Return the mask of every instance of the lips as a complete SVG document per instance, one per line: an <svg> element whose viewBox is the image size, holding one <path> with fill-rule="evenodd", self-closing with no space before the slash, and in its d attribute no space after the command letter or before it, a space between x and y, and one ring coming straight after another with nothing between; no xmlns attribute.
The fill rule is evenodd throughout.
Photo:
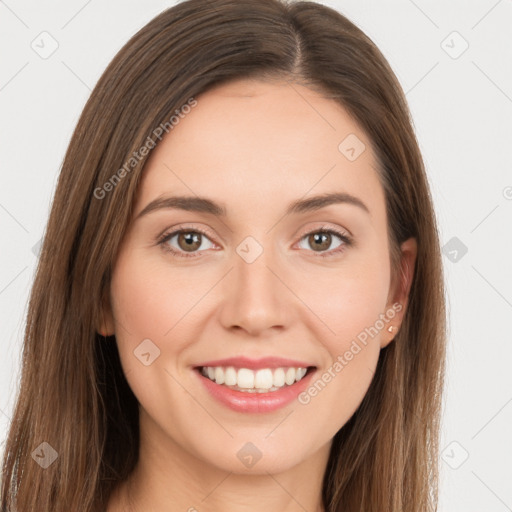
<svg viewBox="0 0 512 512"><path fill-rule="evenodd" d="M309 372L299 381L289 386L285 386L275 391L269 391L261 393L257 392L252 393L245 391L239 391L226 386L217 384L201 374L199 371L193 371L199 380L199 382L210 396L220 404L238 413L270 413L282 408L290 404L297 399L300 394L309 386L316 371Z"/></svg>
<svg viewBox="0 0 512 512"><path fill-rule="evenodd" d="M237 412L252 413L262 413L274 411L291 403L310 383L317 367L307 362L293 359L274 357L268 357L257 359L252 359L245 357L230 358L206 361L194 367L194 372L199 378L201 383L209 394L220 403Z"/></svg>

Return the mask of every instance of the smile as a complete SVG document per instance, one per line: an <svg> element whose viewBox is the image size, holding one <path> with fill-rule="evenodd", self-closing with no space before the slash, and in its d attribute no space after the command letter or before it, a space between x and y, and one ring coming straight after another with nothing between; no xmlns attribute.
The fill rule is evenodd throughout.
<svg viewBox="0 0 512 512"><path fill-rule="evenodd" d="M217 384L222 385L234 390L242 392L257 393L275 392L286 386L290 386L303 379L309 368L299 367L262 368L257 370L246 368L236 368L232 366L225 367L219 366L199 367L201 374Z"/></svg>
<svg viewBox="0 0 512 512"><path fill-rule="evenodd" d="M225 360L193 367L193 371L208 396L221 405L239 413L270 413L291 404L310 384L317 370L317 366L307 366L301 361L302 366L286 366L286 364L293 364L291 360L267 358L264 365L263 360L257 361L237 358L237 360ZM252 368L237 365L244 365Z"/></svg>

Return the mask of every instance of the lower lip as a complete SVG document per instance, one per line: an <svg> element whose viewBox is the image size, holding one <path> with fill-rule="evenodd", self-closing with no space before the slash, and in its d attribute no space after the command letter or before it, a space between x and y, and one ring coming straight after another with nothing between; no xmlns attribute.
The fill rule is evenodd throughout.
<svg viewBox="0 0 512 512"><path fill-rule="evenodd" d="M308 387L313 375L316 370L311 370L299 381L289 386L286 385L282 388L273 392L259 393L255 392L253 393L237 391L216 383L201 374L200 370L196 369L194 371L199 377L206 389L214 398L227 407L237 412L254 413L263 413L275 411L291 403L302 392Z"/></svg>

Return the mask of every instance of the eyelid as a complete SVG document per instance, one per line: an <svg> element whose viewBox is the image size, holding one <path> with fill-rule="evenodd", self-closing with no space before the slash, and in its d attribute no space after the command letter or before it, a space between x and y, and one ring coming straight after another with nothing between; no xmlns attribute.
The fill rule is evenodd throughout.
<svg viewBox="0 0 512 512"><path fill-rule="evenodd" d="M302 239L304 236L309 234L313 232L326 231L333 231L345 236L348 238L353 238L352 233L347 229L338 225L320 221L316 223L313 227L310 226L299 231L297 236Z"/></svg>
<svg viewBox="0 0 512 512"><path fill-rule="evenodd" d="M182 223L165 229L161 234L157 236L157 240L161 240L165 238L169 238L171 235L175 235L181 231L199 232L208 237L212 242L218 237L209 228L193 226L189 225L185 223Z"/></svg>

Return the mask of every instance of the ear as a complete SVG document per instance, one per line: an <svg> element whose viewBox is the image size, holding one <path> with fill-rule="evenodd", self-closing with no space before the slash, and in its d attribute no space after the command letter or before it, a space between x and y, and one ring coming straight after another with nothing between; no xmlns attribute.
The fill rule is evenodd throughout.
<svg viewBox="0 0 512 512"><path fill-rule="evenodd" d="M417 243L415 238L410 238L402 243L400 247L401 252L399 270L395 275L391 284L386 307L386 311L391 310L395 311L395 316L385 325L381 339L381 348L387 346L395 337L401 326L407 307L409 299L409 294L414 275L414 271L417 255ZM395 327L392 332L387 331L389 326Z"/></svg>
<svg viewBox="0 0 512 512"><path fill-rule="evenodd" d="M112 336L115 332L115 326L109 298L107 293L103 298L101 307L100 316L100 323L98 329L98 333L105 336Z"/></svg>

